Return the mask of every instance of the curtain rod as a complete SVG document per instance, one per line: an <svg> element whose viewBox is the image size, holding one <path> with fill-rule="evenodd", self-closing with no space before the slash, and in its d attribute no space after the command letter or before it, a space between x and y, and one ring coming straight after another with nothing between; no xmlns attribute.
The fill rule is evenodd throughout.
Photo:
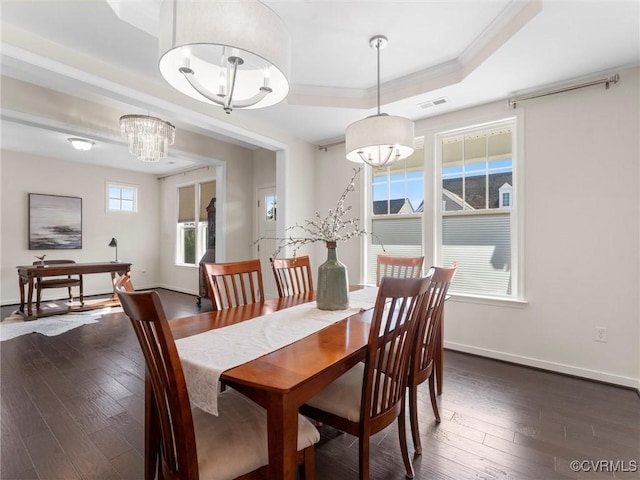
<svg viewBox="0 0 640 480"><path fill-rule="evenodd" d="M541 97L565 92L596 85L605 84L606 89L609 89L611 83L617 84L620 78L620 76L616 73L610 77L579 84L541 92L510 98L508 101L509 106L516 109L516 104L521 101L537 98Z"/></svg>
<svg viewBox="0 0 640 480"><path fill-rule="evenodd" d="M329 148L346 143L345 142L344 138L343 140L336 141L331 143L320 145L318 145L318 150L324 150L325 152L329 150L327 149ZM420 149L424 147L424 136L418 136L420 137L415 137L414 142L414 148L416 149Z"/></svg>
<svg viewBox="0 0 640 480"><path fill-rule="evenodd" d="M175 176L181 175L202 169L207 169L208 171L211 166L212 165L199 165L201 166L196 166L180 170L162 175L156 177L158 181L159 180L163 180L170 177Z"/></svg>
<svg viewBox="0 0 640 480"><path fill-rule="evenodd" d="M335 146L340 145L345 143L345 140L341 140L339 141L335 141L335 142L322 145L318 145L318 150L323 150L326 152L328 148Z"/></svg>

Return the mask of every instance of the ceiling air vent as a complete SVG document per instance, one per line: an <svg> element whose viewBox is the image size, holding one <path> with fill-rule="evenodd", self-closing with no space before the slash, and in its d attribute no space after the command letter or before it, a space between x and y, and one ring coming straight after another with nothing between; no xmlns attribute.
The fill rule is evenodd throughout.
<svg viewBox="0 0 640 480"><path fill-rule="evenodd" d="M446 97L439 97L441 98L434 99L420 103L419 102L418 107L424 109L448 103L448 98Z"/></svg>

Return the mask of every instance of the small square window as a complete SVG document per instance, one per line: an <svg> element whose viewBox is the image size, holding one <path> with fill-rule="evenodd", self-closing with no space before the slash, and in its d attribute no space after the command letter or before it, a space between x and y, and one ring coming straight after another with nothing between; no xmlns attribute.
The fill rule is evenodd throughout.
<svg viewBox="0 0 640 480"><path fill-rule="evenodd" d="M137 212L137 186L111 183L107 183L107 211Z"/></svg>

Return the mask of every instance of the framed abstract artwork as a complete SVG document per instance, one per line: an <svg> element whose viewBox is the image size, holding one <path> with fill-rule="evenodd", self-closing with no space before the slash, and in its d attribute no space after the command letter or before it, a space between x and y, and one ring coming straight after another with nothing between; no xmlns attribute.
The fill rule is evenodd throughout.
<svg viewBox="0 0 640 480"><path fill-rule="evenodd" d="M29 250L67 249L82 249L82 198L75 197L29 193Z"/></svg>

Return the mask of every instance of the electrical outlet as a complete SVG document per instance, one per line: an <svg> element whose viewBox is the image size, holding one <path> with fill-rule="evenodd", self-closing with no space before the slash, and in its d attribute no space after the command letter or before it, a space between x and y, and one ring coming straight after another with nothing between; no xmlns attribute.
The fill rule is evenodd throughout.
<svg viewBox="0 0 640 480"><path fill-rule="evenodd" d="M594 339L595 341L604 343L608 342L608 337L607 328L605 327L595 327L595 337Z"/></svg>

